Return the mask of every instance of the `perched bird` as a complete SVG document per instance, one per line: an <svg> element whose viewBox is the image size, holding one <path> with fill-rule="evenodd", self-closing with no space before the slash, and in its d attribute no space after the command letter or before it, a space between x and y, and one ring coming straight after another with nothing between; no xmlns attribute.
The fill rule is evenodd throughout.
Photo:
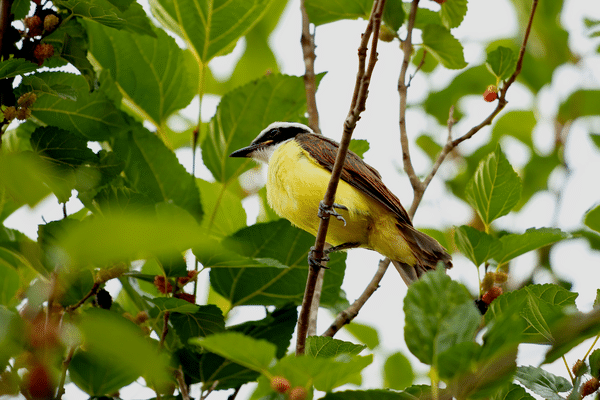
<svg viewBox="0 0 600 400"><path fill-rule="evenodd" d="M326 240L335 250L361 247L373 250L391 259L407 284L412 283L429 269L434 269L440 260L448 268L452 267L450 255L436 240L414 228L409 216L397 197L384 185L378 172L350 150L347 155L333 206L340 211L328 211L338 219L331 219ZM267 183L267 198L270 205L278 215L289 220L292 224L316 236L320 221L317 215L323 198L330 178L339 144L321 135L317 135L308 127L300 123L275 122L263 130L248 146L233 152L229 157L248 157L268 164Z"/></svg>

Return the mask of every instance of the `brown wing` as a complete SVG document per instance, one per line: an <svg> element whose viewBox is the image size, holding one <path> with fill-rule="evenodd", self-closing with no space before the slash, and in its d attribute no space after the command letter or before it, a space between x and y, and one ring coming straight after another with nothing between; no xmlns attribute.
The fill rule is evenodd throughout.
<svg viewBox="0 0 600 400"><path fill-rule="evenodd" d="M396 215L399 221L412 226L412 223L409 216L397 197L385 186L378 171L366 163L359 157L354 152L348 151L341 177L342 180L365 193L377 201ZM303 149L310 153L320 165L331 172L334 164L339 144L332 140L320 135L306 133L296 135L296 139Z"/></svg>

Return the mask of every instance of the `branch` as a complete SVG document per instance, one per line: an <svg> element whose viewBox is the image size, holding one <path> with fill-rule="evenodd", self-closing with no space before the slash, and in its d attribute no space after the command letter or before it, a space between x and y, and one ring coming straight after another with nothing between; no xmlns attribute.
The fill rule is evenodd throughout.
<svg viewBox="0 0 600 400"><path fill-rule="evenodd" d="M178 369L175 370L174 373L176 380L178 384L180 393L182 398L182 400L190 400L187 383L186 385L185 381L184 376L181 365L179 365Z"/></svg>
<svg viewBox="0 0 600 400"><path fill-rule="evenodd" d="M374 2L370 17L358 50L359 65L355 87L349 112L344 123L343 135L332 171L332 175L323 201L326 206L331 207L334 201L337 188L353 131L360 116L365 107L371 75L377 60L377 55L376 51L382 14L385 0L378 0ZM303 300L298 322L298 328L296 350L297 355L304 354L309 315L313 299L315 287L320 268L310 266ZM312 255L318 259L322 258L330 218L322 218L320 223ZM365 69L368 41L373 33L369 63L366 70Z"/></svg>
<svg viewBox="0 0 600 400"><path fill-rule="evenodd" d="M462 142L472 137L484 127L491 124L493 120L507 104L506 95L509 88L515 81L521 71L527 44L531 31L532 22L537 8L538 0L533 0L532 7L528 23L521 46L515 70L513 73L500 89L498 102L495 109L479 124L471 128L468 132L453 141L450 132L454 122L451 123L453 110L451 109L450 117L448 122L449 130L449 135L446 143L434 164L431 171L424 181L420 182L414 173L411 166L412 174L419 183L417 186L413 185L414 193L414 197L408 214L412 217L421 201L424 193L429 184L437 172L440 166L450 152ZM404 140L402 144L403 150L403 155L408 154L408 139L406 139L406 154L404 151L405 147ZM411 184L413 178L407 170L411 179ZM410 156L408 156L408 162L410 165ZM412 5L419 1L414 0ZM406 168L406 158L405 160L405 170Z"/></svg>
<svg viewBox="0 0 600 400"><path fill-rule="evenodd" d="M89 292L80 300L76 303L67 307L66 307L65 311L70 312L74 311L76 309L82 305L89 298L97 293L101 285L101 282L96 281L93 285Z"/></svg>
<svg viewBox="0 0 600 400"><path fill-rule="evenodd" d="M159 344L159 348L162 348L164 344L168 331L168 325L170 313L170 311L165 311L163 319L163 330L161 335Z"/></svg>
<svg viewBox="0 0 600 400"><path fill-rule="evenodd" d="M316 84L314 68L314 62L316 57L315 52L315 34L310 32L310 21L305 6L305 0L301 0L300 8L302 17L302 29L301 42L303 55L305 66L304 82L307 104L307 110L309 122L309 126L315 133L320 133L319 124L319 117L316 102Z"/></svg>
<svg viewBox="0 0 600 400"><path fill-rule="evenodd" d="M62 364L62 368L60 380L57 391L56 399L61 400L62 396L65 392L64 386L65 384L67 371L77 346L72 346L69 351L65 359Z"/></svg>
<svg viewBox="0 0 600 400"><path fill-rule="evenodd" d="M321 336L333 337L343 326L351 322L358 314L360 310L366 302L379 287L379 284L385 273L390 263L389 257L379 262L379 266L374 276L359 298L349 307L345 310L339 313L337 317L327 330Z"/></svg>

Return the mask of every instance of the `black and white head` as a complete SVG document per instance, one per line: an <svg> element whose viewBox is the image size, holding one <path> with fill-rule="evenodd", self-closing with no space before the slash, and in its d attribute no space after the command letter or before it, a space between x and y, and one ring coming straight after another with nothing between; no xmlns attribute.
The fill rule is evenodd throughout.
<svg viewBox="0 0 600 400"><path fill-rule="evenodd" d="M294 139L298 134L309 133L314 133L308 126L299 123L285 122L274 122L262 131L259 134L251 143L249 146L240 149L230 154L229 157L246 157L267 163L275 150L282 144Z"/></svg>

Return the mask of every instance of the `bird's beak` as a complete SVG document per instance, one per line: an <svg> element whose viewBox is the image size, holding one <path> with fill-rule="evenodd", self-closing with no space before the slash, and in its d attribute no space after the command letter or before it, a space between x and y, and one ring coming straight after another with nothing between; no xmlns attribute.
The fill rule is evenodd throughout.
<svg viewBox="0 0 600 400"><path fill-rule="evenodd" d="M255 151L270 144L272 142L270 141L266 141L268 142L263 142L249 145L249 146L239 149L233 152L228 156L230 157L234 157L238 158L247 157L251 157L251 154Z"/></svg>

